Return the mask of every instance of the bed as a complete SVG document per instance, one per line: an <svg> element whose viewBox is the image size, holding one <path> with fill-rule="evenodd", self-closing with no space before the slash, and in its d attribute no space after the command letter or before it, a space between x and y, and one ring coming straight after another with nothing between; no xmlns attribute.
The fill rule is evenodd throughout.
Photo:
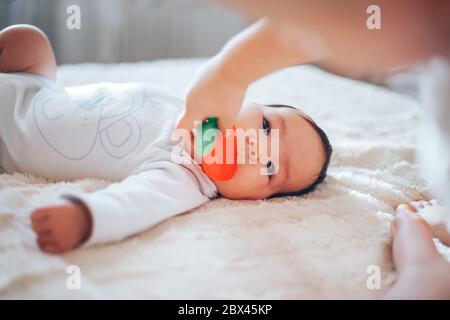
<svg viewBox="0 0 450 320"><path fill-rule="evenodd" d="M393 209L402 202L428 198L426 183L419 176L414 162L415 130L420 107L413 98L376 86L335 76L312 66L301 66L283 70L254 84L248 92L248 99L263 103L279 103L297 106L312 116L328 133L334 148L328 179L312 193L302 197L291 197L260 201L234 201L219 199L164 222L150 230L117 243L80 249L65 255L55 256L42 254L36 246L33 232L29 229L29 214L32 209L55 199L61 194L70 191L92 192L108 185L108 181L89 179L59 182L26 174L0 174L0 298L124 299L280 299L303 298L313 299L380 298L396 279L390 248L390 225ZM58 68L58 82L65 86L104 81L118 82L145 81L155 83L179 95L183 94L191 77L205 59L189 59L104 65L98 64L64 65ZM67 284L73 265L78 266L81 273L81 289L72 291ZM449 258L449 249L437 242L440 251ZM379 275L379 285L373 285L373 275Z"/></svg>

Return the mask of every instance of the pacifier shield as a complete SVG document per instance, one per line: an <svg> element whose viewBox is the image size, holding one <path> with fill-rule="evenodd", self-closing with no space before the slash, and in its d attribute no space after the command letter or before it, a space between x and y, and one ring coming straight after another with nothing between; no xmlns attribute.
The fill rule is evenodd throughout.
<svg viewBox="0 0 450 320"><path fill-rule="evenodd" d="M232 130L227 130L225 137L222 132L218 129L218 123L217 118L208 118L201 123L201 132L196 131L194 146L194 151L202 160L201 166L206 175L213 180L219 180L224 181L232 178L237 168L237 140L235 132L236 129L234 125Z"/></svg>

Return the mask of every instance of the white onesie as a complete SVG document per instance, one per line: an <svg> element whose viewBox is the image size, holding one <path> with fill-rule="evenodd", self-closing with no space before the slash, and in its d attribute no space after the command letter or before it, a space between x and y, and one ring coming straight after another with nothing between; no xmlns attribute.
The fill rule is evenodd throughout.
<svg viewBox="0 0 450 320"><path fill-rule="evenodd" d="M0 168L9 173L24 172L61 180L69 180L85 178L99 178L117 181L104 189L93 193L67 194L62 196L82 201L90 209L93 219L93 230L87 244L115 241L146 229L168 218L196 207L216 197L218 189L184 150L169 138L183 110L183 102L159 89L147 84L123 84L103 83L83 86L62 88L52 81L38 76L27 74L10 74L0 73ZM171 156L172 151L185 160L183 165L174 163Z"/></svg>

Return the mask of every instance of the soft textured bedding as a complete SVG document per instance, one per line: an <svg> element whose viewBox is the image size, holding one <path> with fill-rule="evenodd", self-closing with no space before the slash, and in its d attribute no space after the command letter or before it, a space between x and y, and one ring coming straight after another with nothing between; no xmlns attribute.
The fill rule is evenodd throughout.
<svg viewBox="0 0 450 320"><path fill-rule="evenodd" d="M261 201L234 201L218 199L192 211L169 220L148 231L119 243L82 249L60 256L45 255L38 250L28 219L31 210L56 199L62 193L69 191L91 192L108 185L108 181L88 179L69 182L57 182L25 174L0 175L0 298L147 298L154 299L177 298L238 298L270 299L287 298L380 298L396 279L390 249L390 223L394 206L403 202L427 197L425 182L418 176L414 162L415 131L419 108L415 100L379 87L334 76L310 66L302 66L281 71L255 84L247 95L249 99L263 103L282 103L297 106L308 113L328 132L335 150L326 182L310 195ZM164 61L109 65L90 64L61 66L58 70L58 82L63 85L76 85L102 81L120 82L145 81L155 83L176 94L182 95L190 79L204 60L170 60ZM78 265L81 271L81 289L71 291L66 285L69 265ZM379 289L368 289L367 282L372 265L380 267L381 285ZM449 249L438 243L440 251L450 258Z"/></svg>

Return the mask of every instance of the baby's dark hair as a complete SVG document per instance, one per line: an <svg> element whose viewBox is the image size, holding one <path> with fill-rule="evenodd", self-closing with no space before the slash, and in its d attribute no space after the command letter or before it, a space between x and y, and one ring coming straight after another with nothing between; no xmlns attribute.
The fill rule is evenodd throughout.
<svg viewBox="0 0 450 320"><path fill-rule="evenodd" d="M286 193L280 193L272 195L270 198L278 197L291 196L297 196L304 195L308 193L313 191L326 177L328 168L330 161L332 153L332 147L330 142L325 132L310 118L302 114L301 116L309 123L318 134L322 142L324 150L324 162L321 170L317 178L312 184L307 187L297 191ZM301 110L292 106L276 104L266 106L273 107L281 107L290 108L295 110L301 113Z"/></svg>

